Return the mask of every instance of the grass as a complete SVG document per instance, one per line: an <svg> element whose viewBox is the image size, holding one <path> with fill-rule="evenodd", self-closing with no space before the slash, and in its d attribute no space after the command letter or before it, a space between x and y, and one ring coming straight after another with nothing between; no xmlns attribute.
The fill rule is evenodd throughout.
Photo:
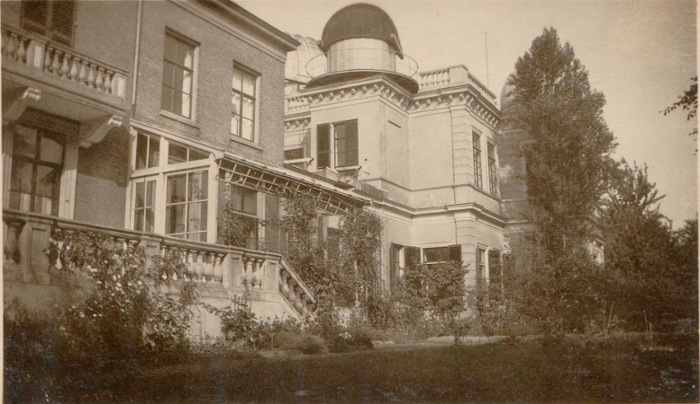
<svg viewBox="0 0 700 404"><path fill-rule="evenodd" d="M202 355L190 356L179 363L141 370L136 378L120 381L117 402L190 403L281 402L326 403L331 402L698 402L698 373L697 338L690 341L675 341L675 351L640 352L636 343L622 342L594 347L568 341L545 344L540 341L513 341L479 346L399 347L341 354L330 354L267 359L252 355Z"/></svg>

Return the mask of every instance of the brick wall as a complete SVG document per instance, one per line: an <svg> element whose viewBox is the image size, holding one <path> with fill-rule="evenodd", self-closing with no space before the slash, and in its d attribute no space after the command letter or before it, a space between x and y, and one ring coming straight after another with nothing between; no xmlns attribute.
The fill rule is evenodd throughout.
<svg viewBox="0 0 700 404"><path fill-rule="evenodd" d="M253 44L254 40L242 39L192 13L185 7L169 2L144 2L143 27L141 43L137 101L134 119L225 149L243 157L268 164L283 165L284 63ZM198 53L196 68L194 120L174 119L161 114L161 97L165 34L168 29L197 43ZM234 63L238 63L260 74L260 82L257 118L259 127L257 146L230 140L231 96L231 81ZM203 9L200 15L209 15Z"/></svg>
<svg viewBox="0 0 700 404"><path fill-rule="evenodd" d="M87 149L79 148L78 171L76 191L75 220L106 226L122 228L124 223L129 154L128 132L122 127L112 129L102 141Z"/></svg>

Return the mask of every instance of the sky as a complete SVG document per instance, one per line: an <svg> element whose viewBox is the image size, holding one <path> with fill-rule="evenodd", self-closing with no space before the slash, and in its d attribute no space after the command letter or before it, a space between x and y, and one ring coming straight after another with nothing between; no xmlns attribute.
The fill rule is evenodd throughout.
<svg viewBox="0 0 700 404"><path fill-rule="evenodd" d="M678 96L690 86L690 78L697 75L697 45L696 6L694 1L676 0L537 0L525 1L503 0L476 1L456 0L363 0L380 7L389 14L396 26L404 52L416 60L421 71L463 64L496 94L500 95L503 85L519 57L529 49L533 39L540 35L545 27L555 27L562 42L572 44L577 58L586 66L592 87L605 94L604 118L618 141L615 158L647 165L650 180L665 197L661 202L661 212L672 220L674 229L680 228L686 220L696 217L698 206L696 142L688 134L698 121L688 121L682 110L665 116L660 112L677 100ZM238 4L282 31L320 39L325 24L337 10L358 1L345 0L233 0Z"/></svg>

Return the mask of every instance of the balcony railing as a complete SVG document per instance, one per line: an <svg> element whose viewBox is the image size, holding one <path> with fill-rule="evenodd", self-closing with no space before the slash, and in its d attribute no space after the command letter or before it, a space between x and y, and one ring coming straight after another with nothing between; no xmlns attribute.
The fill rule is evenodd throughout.
<svg viewBox="0 0 700 404"><path fill-rule="evenodd" d="M448 86L462 84L470 84L485 98L494 104L496 99L495 95L463 66L452 67L419 73L419 80L420 90L423 91L447 87Z"/></svg>
<svg viewBox="0 0 700 404"><path fill-rule="evenodd" d="M148 256L170 252L180 253L182 262L187 264L189 277L202 285L202 296L234 296L249 293L251 301L260 300L267 302L282 299L300 319L312 313L316 302L311 292L282 255L272 253L173 238L127 230L102 227L48 216L5 209L3 216L4 232L4 282L18 282L26 284L65 287L70 284L65 269L68 264L60 261L60 254L51 253L51 238L62 232L64 236L79 232L97 234L110 238L114 243L143 247ZM67 244L58 242L56 248L68 248Z"/></svg>
<svg viewBox="0 0 700 404"><path fill-rule="evenodd" d="M351 49L341 49L329 51L324 55L319 55L309 60L306 65L306 70L309 76L313 78L330 73L335 73L349 71L362 71L373 70L400 74L408 77L412 77L416 75L418 71L418 65L416 61L408 55L402 54L392 50L369 48L355 48Z"/></svg>
<svg viewBox="0 0 700 404"><path fill-rule="evenodd" d="M41 73L45 76L67 80L82 88L98 93L107 94L124 99L127 73L126 71L95 60L68 48L48 42L44 39L27 34L17 29L2 25L2 47L3 69L17 64Z"/></svg>

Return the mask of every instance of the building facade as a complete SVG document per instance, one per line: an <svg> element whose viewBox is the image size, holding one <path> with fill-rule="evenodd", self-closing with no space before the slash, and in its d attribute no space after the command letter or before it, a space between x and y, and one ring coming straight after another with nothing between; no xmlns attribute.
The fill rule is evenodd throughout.
<svg viewBox="0 0 700 404"><path fill-rule="evenodd" d="M280 232L271 225L280 213L280 194L299 191L323 201L320 211L336 214L363 206L367 201L333 185L311 181L284 168L284 74L286 55L300 43L228 0L209 1L115 2L40 1L2 2L2 32L4 288L6 303L15 298L34 308L46 307L70 289L71 282L60 259L50 252L54 233L88 232L108 236L116 242L142 245L150 255L179 250L193 277L200 283L200 295L205 302L224 308L245 294L253 311L261 318L283 317L302 318L313 311L316 299L280 252ZM226 204L246 223L249 234L246 248L217 245L221 214ZM201 312L196 329L200 336L219 334L218 318Z"/></svg>
<svg viewBox="0 0 700 404"><path fill-rule="evenodd" d="M354 4L340 10L329 19L319 40L297 36L300 46L288 55L286 67L285 160L289 168L345 183L354 192L372 200L371 207L384 221L381 280L385 290L394 287L405 266L415 261L429 264L451 260L462 261L468 287L480 284L498 276L490 276L488 258L504 248L504 235L510 219L504 212L500 181L502 161L498 127L501 117L495 95L462 65L419 73L417 64L402 48L397 30L391 18L380 8L367 4Z"/></svg>

